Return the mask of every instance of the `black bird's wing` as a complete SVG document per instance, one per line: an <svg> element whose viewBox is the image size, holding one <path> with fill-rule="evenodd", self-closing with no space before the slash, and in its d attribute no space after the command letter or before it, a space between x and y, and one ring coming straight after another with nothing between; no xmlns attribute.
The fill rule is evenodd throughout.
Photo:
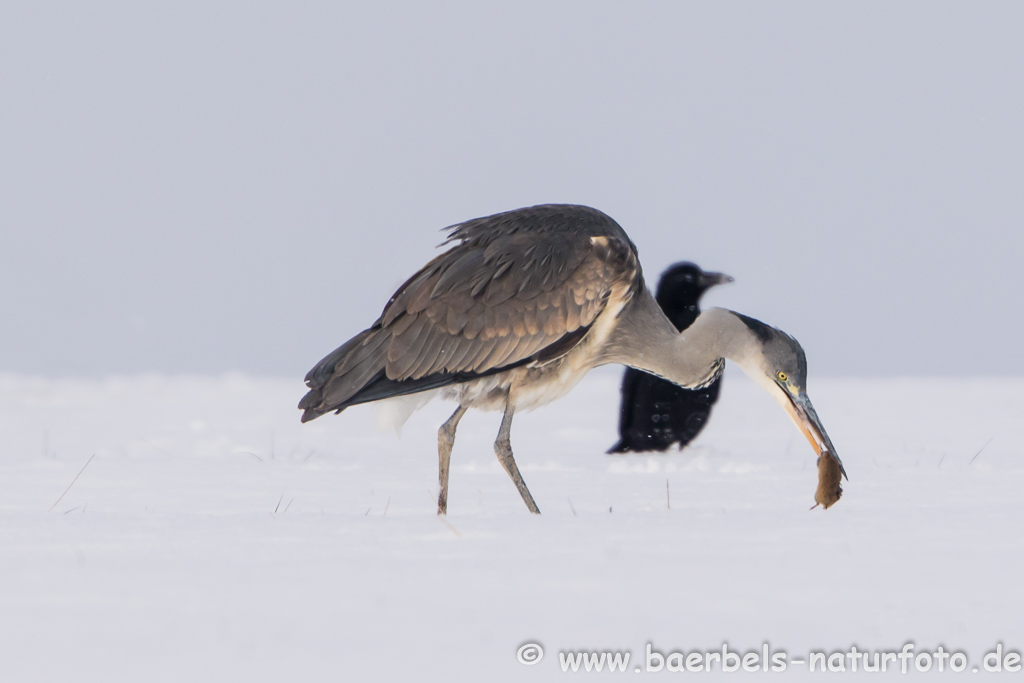
<svg viewBox="0 0 1024 683"><path fill-rule="evenodd" d="M431 261L398 289L375 324L328 355L306 375L309 391L299 404L305 422L329 411L387 397L423 391L500 372L532 362L551 360L577 345L606 306L613 290L633 293L644 286L635 247L614 220L592 208L568 205L545 205L477 219L451 227L448 240L456 245Z"/></svg>
<svg viewBox="0 0 1024 683"><path fill-rule="evenodd" d="M619 428L620 440L607 452L616 453L654 451L665 451L677 443L681 449L694 439L704 427L720 392L721 378L716 379L707 386L699 389L685 389L665 380L633 368L626 368L622 383Z"/></svg>

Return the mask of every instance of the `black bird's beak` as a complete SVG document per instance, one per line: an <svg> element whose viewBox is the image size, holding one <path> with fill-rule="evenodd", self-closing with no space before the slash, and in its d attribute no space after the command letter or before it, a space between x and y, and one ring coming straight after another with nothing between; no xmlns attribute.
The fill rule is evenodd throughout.
<svg viewBox="0 0 1024 683"><path fill-rule="evenodd" d="M705 272L707 271L701 273L700 280L700 286L705 289L718 285L730 283L734 281L732 277L723 273L715 272Z"/></svg>
<svg viewBox="0 0 1024 683"><path fill-rule="evenodd" d="M842 493L841 477L848 478L834 447L823 426L806 392L793 393L783 386L783 390L789 400L786 408L792 420L804 435L818 454L819 484L815 497L816 503L824 506L826 509L839 500Z"/></svg>

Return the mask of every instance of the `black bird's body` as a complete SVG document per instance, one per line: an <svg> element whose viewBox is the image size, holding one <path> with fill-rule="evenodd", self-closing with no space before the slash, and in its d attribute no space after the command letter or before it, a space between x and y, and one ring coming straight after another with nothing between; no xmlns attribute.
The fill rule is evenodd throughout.
<svg viewBox="0 0 1024 683"><path fill-rule="evenodd" d="M619 426L620 440L607 452L614 453L653 451L665 451L674 444L684 447L698 435L705 425L712 409L719 396L721 377L701 389L686 389L643 371L627 367L622 380ZM681 262L672 266L662 274L655 296L657 302L674 326L681 332L692 324L700 314L699 299L707 289L716 284L732 281L730 277L717 273L703 272L696 264Z"/></svg>

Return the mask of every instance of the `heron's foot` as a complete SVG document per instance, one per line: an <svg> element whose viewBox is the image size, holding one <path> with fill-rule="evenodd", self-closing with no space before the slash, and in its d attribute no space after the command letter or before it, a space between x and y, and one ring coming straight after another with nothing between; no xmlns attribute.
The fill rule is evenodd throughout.
<svg viewBox="0 0 1024 683"><path fill-rule="evenodd" d="M495 445L495 451L500 463L512 479L525 503L530 512L536 514L540 514L540 511L522 477L515 462L509 443L499 440Z"/></svg>
<svg viewBox="0 0 1024 683"><path fill-rule="evenodd" d="M448 485L451 453L454 443L457 426L467 409L460 405L448 420L438 429L439 478L438 515L446 515L447 505Z"/></svg>

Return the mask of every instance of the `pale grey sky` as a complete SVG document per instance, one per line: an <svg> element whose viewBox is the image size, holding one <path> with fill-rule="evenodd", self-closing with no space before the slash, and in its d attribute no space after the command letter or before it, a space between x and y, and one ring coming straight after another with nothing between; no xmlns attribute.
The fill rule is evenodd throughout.
<svg viewBox="0 0 1024 683"><path fill-rule="evenodd" d="M807 349L812 375L1024 374L1022 295L1024 283L1024 2L669 2L222 3L175 2L6 3L0 21L0 372L88 376L145 371L301 375L327 352L373 321L395 287L433 255L441 227L470 218L539 202L590 203L612 215L637 242L649 283L674 260L688 259L737 278L705 300L760 318L795 335Z"/></svg>

